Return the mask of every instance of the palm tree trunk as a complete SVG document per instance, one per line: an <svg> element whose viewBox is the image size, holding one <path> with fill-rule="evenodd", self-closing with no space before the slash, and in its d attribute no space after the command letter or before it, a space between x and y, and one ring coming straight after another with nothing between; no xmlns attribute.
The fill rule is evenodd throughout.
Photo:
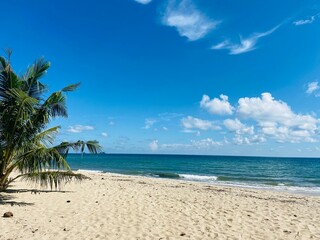
<svg viewBox="0 0 320 240"><path fill-rule="evenodd" d="M8 188L9 184L8 177L7 175L2 173L0 177L0 192L6 190Z"/></svg>

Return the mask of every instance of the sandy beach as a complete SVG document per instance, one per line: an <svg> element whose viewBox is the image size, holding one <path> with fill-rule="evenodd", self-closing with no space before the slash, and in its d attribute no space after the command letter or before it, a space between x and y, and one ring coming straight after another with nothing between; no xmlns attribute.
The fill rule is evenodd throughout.
<svg viewBox="0 0 320 240"><path fill-rule="evenodd" d="M68 183L61 192L53 192L44 190L34 191L34 185L29 185L20 181L15 182L8 192L0 194L0 214L10 211L15 215L11 218L0 218L0 239L12 240L17 239L320 239L320 197L296 195L266 191L216 186L206 184L164 179L159 179L111 174L85 173L92 179L77 183Z"/></svg>

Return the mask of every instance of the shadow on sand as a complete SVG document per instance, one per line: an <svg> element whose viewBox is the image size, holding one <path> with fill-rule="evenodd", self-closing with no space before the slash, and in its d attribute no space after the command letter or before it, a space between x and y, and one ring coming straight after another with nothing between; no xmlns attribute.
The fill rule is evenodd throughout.
<svg viewBox="0 0 320 240"><path fill-rule="evenodd" d="M0 205L9 205L14 206L12 205L23 206L31 206L35 204L21 201L15 201L14 199L18 198L17 197L10 194L23 193L29 192L32 194L51 193L62 193L73 192L71 191L63 191L47 190L29 189L8 189L3 192L0 192Z"/></svg>
<svg viewBox="0 0 320 240"><path fill-rule="evenodd" d="M16 197L9 195L5 195L0 193L0 205L9 205L13 206L15 205L22 206L26 206L35 205L32 203L15 201L14 200Z"/></svg>

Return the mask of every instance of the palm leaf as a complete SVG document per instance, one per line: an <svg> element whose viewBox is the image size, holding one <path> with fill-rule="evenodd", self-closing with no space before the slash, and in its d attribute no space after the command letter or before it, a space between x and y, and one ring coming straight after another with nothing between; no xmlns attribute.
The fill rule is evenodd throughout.
<svg viewBox="0 0 320 240"><path fill-rule="evenodd" d="M79 151L84 152L86 147L90 154L91 153L96 154L101 151L102 147L99 145L98 141L84 141L78 140L80 141L72 142L63 142L55 147L59 152L61 154L65 157L66 157L70 149L74 149L73 150L78 152Z"/></svg>
<svg viewBox="0 0 320 240"><path fill-rule="evenodd" d="M72 180L80 181L82 180L89 179L89 178L82 174L72 173L74 172L68 171L43 171L45 172L31 173L25 174L20 177L23 177L21 178L30 182L34 182L38 184L40 184L41 187L45 188L50 187L50 189L60 189L62 185L71 181Z"/></svg>
<svg viewBox="0 0 320 240"><path fill-rule="evenodd" d="M37 99L41 96L41 94L45 92L47 88L46 87L46 86L42 84L39 80L46 72L47 70L50 66L50 62L46 61L42 58L41 58L32 65L32 66L28 68L26 73L24 74L22 78L23 82L23 90L30 96Z"/></svg>
<svg viewBox="0 0 320 240"><path fill-rule="evenodd" d="M58 117L56 116L66 117L68 116L67 111L66 103L66 99L64 95L63 95L61 91L57 92L55 92L51 94L43 104L42 108L46 108L51 117Z"/></svg>
<svg viewBox="0 0 320 240"><path fill-rule="evenodd" d="M25 152L18 157L18 159L15 164L18 168L21 173L28 173L26 172L32 173L41 172L46 169L50 169L65 170L70 171L70 168L65 158L60 153L56 148L47 148L41 144L37 146L33 146L31 150Z"/></svg>
<svg viewBox="0 0 320 240"><path fill-rule="evenodd" d="M56 126L51 128L50 128L41 132L36 135L34 140L36 141L40 141L44 144L46 145L53 144L53 143L55 139L56 133L57 135L60 128L60 126Z"/></svg>
<svg viewBox="0 0 320 240"><path fill-rule="evenodd" d="M72 84L68 86L63 88L61 91L64 92L68 92L75 91L80 85L80 83L75 83L77 84Z"/></svg>
<svg viewBox="0 0 320 240"><path fill-rule="evenodd" d="M4 71L6 69L7 63L5 58L1 56L0 57L0 72Z"/></svg>

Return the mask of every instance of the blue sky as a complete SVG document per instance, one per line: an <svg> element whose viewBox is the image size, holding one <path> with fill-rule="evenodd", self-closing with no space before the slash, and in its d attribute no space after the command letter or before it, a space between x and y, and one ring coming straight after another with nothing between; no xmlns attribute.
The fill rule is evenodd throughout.
<svg viewBox="0 0 320 240"><path fill-rule="evenodd" d="M81 86L76 92L68 94L69 119L57 119L53 123L63 126L57 140L97 139L108 153L152 153L287 156L319 156L320 152L320 52L320 5L318 1L307 0L259 1L246 0L240 1L223 0L129 0L64 1L15 0L2 2L2 17L3 21L0 42L1 49L13 48L12 63L17 72L21 73L36 59L42 56L52 63L44 82L49 85L52 92L72 83L81 82Z"/></svg>

